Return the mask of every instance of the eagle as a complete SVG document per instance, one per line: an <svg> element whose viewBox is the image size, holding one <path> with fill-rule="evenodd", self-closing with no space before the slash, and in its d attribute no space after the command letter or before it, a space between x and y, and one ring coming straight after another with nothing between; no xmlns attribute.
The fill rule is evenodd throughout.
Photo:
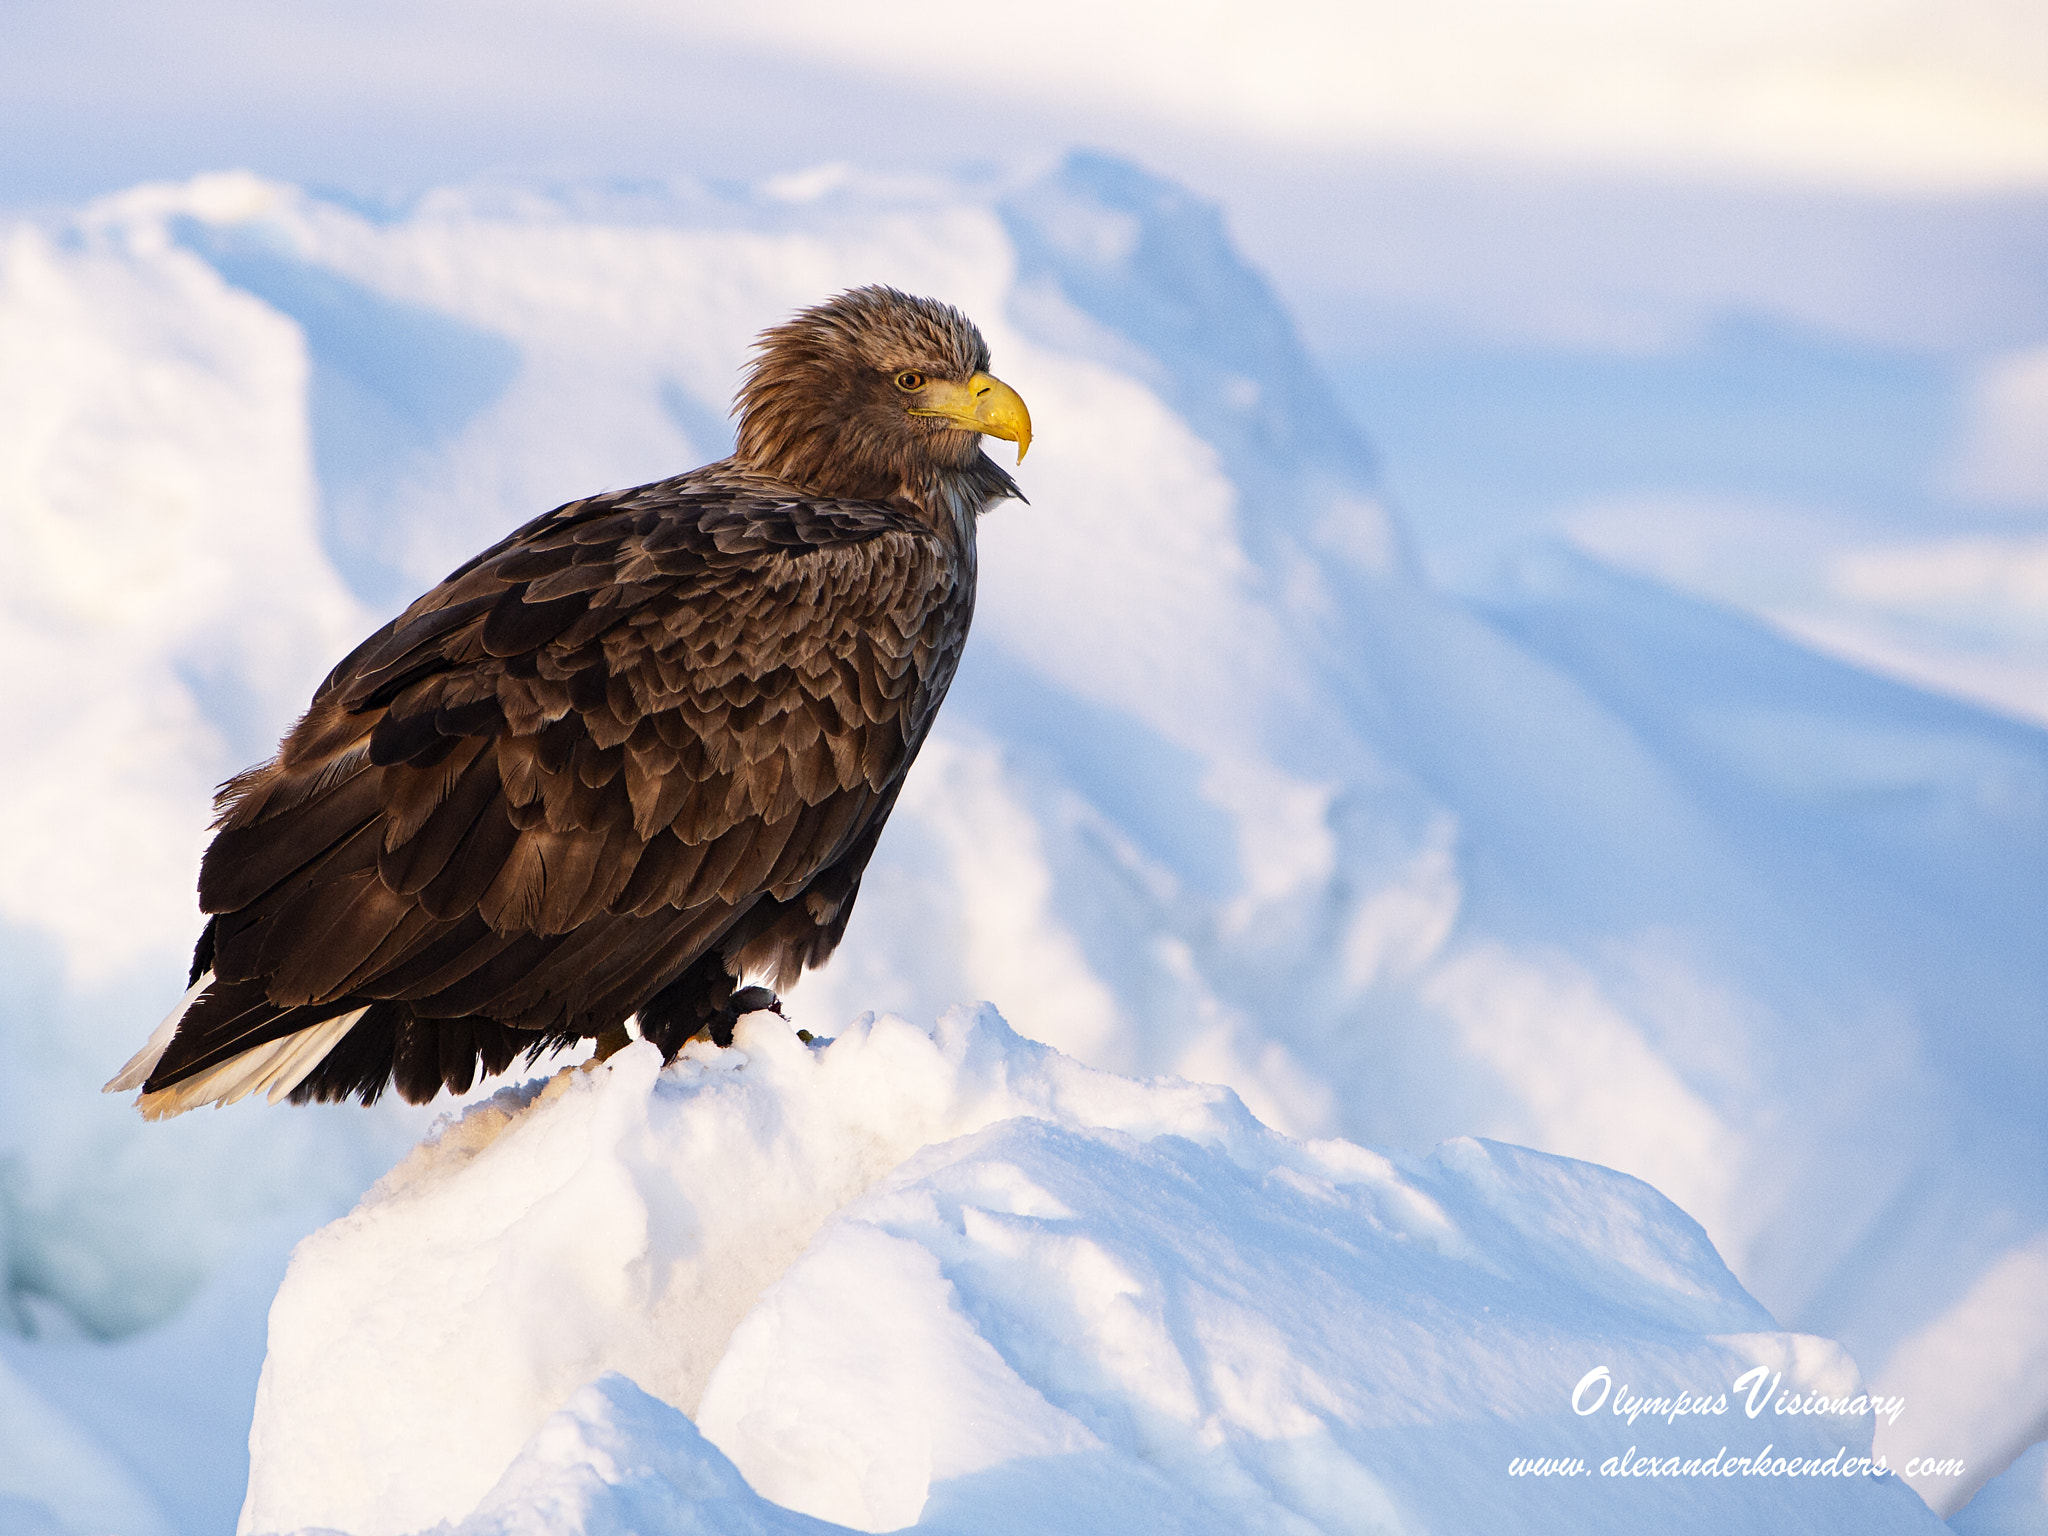
<svg viewBox="0 0 2048 1536"><path fill-rule="evenodd" d="M761 333L738 390L735 453L677 478L571 502L529 522L449 575L335 666L273 758L222 785L198 883L204 922L183 1000L106 1089L133 1090L149 1119L265 1093L271 1103L378 1099L388 1086L415 1104L587 1038L605 1055L629 1042L628 1020L670 1060L694 1036L729 1045L735 1020L829 958L844 933L864 869L956 671L975 602L977 518L1020 488L980 447L984 434L1030 447L1031 419L1020 396L989 372L990 352L976 325L950 305L876 285L847 291Z"/></svg>

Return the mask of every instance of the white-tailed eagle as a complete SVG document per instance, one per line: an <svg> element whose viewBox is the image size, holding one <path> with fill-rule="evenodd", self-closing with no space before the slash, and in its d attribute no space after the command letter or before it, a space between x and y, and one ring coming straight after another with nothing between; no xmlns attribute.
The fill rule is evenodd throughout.
<svg viewBox="0 0 2048 1536"><path fill-rule="evenodd" d="M773 1001L743 976L779 989L828 957L843 934L865 865L956 670L974 604L976 518L1018 487L979 447L983 433L1029 445L1030 417L1017 394L990 374L987 344L964 314L937 302L874 286L844 293L764 333L739 394L736 453L671 480L574 502L533 520L453 573L335 667L273 759L225 784L198 885L206 921L184 1001L115 1080L153 1118L262 1091L273 1101L375 1100L389 1084L413 1103L584 1037L621 1045L629 1017L670 1058L696 1034L727 1043L737 1011Z"/></svg>

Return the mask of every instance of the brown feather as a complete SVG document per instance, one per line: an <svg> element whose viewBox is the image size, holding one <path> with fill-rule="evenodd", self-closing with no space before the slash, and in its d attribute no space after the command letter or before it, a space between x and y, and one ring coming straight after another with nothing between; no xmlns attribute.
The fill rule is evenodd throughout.
<svg viewBox="0 0 2048 1536"><path fill-rule="evenodd" d="M502 657L534 652L570 627L587 610L587 598L578 593L548 601L530 601L524 584L507 588L491 606L483 627L482 639L485 650L492 655Z"/></svg>
<svg viewBox="0 0 2048 1536"><path fill-rule="evenodd" d="M682 898L672 903L680 907L692 906L715 899L733 870L745 856L757 833L757 822L741 822L711 841L701 863Z"/></svg>
<svg viewBox="0 0 2048 1536"><path fill-rule="evenodd" d="M481 811L441 870L416 894L420 905L434 916L447 919L476 911L500 868L511 853L520 836L501 801L494 795Z"/></svg>
<svg viewBox="0 0 2048 1536"><path fill-rule="evenodd" d="M581 901L567 919L567 926L572 929L592 920L601 913L613 910L620 894L629 884L647 845L628 824L615 821L597 858L596 873Z"/></svg>
<svg viewBox="0 0 2048 1536"><path fill-rule="evenodd" d="M378 818L383 774L372 769L353 776L326 795L271 820L217 834L202 864L199 885L201 909L208 912L227 912L247 906ZM287 772L273 765L266 772Z"/></svg>
<svg viewBox="0 0 2048 1536"><path fill-rule="evenodd" d="M647 843L630 879L614 901L614 910L640 917L649 917L663 907L681 907L710 846L706 841L687 845L671 834L663 831Z"/></svg>
<svg viewBox="0 0 2048 1536"><path fill-rule="evenodd" d="M750 841L718 887L718 898L736 906L765 888L768 878L797 825L798 817L793 812L778 820L757 822Z"/></svg>
<svg viewBox="0 0 2048 1536"><path fill-rule="evenodd" d="M386 888L371 867L305 886L269 920L261 959L272 1003L295 1005L328 1001L342 995L359 956L375 952L402 924L415 905Z"/></svg>
<svg viewBox="0 0 2048 1536"><path fill-rule="evenodd" d="M442 1021L437 1029L441 1085L456 1094L466 1092L473 1083L477 1066L478 1050L475 1030L469 1018Z"/></svg>
<svg viewBox="0 0 2048 1536"><path fill-rule="evenodd" d="M418 832L398 847L387 846L380 855L378 865L381 878L390 889L402 895L415 895L440 874L479 818L499 799L499 786L495 754L486 748L475 753L450 793L433 808Z"/></svg>
<svg viewBox="0 0 2048 1536"><path fill-rule="evenodd" d="M442 1087L439 1030L423 1019L409 1016L401 1020L397 1029L391 1077L401 1096L409 1103L420 1104L429 1103Z"/></svg>
<svg viewBox="0 0 2048 1536"><path fill-rule="evenodd" d="M492 931L479 915L474 912L452 922L438 923L430 938L376 979L378 994L404 1000L418 1007L429 1007L447 989L511 945L531 935L519 932L501 933Z"/></svg>
<svg viewBox="0 0 2048 1536"><path fill-rule="evenodd" d="M412 839L424 826L428 818L447 800L454 788L487 745L481 738L454 743L454 750L438 764L423 769L409 764L385 769L383 847L390 852Z"/></svg>
<svg viewBox="0 0 2048 1536"><path fill-rule="evenodd" d="M606 840L602 834L593 831L554 835L549 850L551 854L541 909L530 926L542 934L566 933L573 925L573 919L598 872L599 860L605 850Z"/></svg>
<svg viewBox="0 0 2048 1536"><path fill-rule="evenodd" d="M401 922L373 948L360 952L351 971L340 982L337 990L344 994L358 994L374 983L382 988L394 985L393 978L402 964L448 933L453 926L436 919L415 904L409 904Z"/></svg>
<svg viewBox="0 0 2048 1536"><path fill-rule="evenodd" d="M550 856L561 842L579 834L550 832L543 826L522 827L517 841L478 903L478 913L493 930L503 933L529 930L538 927L549 892Z"/></svg>

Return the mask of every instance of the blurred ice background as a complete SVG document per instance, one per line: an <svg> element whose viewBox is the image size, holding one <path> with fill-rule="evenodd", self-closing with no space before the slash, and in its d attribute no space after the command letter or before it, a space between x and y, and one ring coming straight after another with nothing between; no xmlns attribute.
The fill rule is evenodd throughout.
<svg viewBox="0 0 2048 1536"><path fill-rule="evenodd" d="M748 331L829 284L900 272L976 312L1049 431L1026 470L1036 505L992 524L978 652L846 952L805 1001L823 1016L991 995L1018 1026L1106 1066L1226 1079L1282 1128L1412 1146L1471 1131L1595 1159L1649 1178L1704 1222L1739 1277L1785 1324L1837 1336L1914 1408L1899 1443L1996 1467L2048 1432L2048 736L2048 12L2003 4L1470 5L1040 6L1005 13L912 6L17 4L0 55L0 502L7 750L0 841L6 1050L27 1067L0 1085L1 1505L58 1466L111 1501L74 1523L198 1531L231 1511L260 1335L247 1327L293 1238L348 1203L419 1132L420 1114L247 1111L139 1130L92 1092L174 995L211 782L265 752L325 664L424 581L550 499L663 474L722 451L723 401ZM1060 539L1092 537L1219 593L1123 593L1059 566ZM1063 590L1095 626L1048 638L1044 603ZM1259 716L1218 727L1231 683L1262 690ZM1923 1487L1943 1513L1969 1488Z"/></svg>

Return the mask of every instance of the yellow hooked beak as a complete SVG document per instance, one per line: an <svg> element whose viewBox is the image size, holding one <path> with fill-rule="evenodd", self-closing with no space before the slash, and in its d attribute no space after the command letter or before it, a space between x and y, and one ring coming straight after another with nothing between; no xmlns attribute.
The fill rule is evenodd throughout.
<svg viewBox="0 0 2048 1536"><path fill-rule="evenodd" d="M960 427L1018 443L1020 464L1028 449L1032 435L1030 416L1024 401L1011 387L991 375L977 371L964 383L932 379L919 393L920 404L909 409L911 415L941 418Z"/></svg>

